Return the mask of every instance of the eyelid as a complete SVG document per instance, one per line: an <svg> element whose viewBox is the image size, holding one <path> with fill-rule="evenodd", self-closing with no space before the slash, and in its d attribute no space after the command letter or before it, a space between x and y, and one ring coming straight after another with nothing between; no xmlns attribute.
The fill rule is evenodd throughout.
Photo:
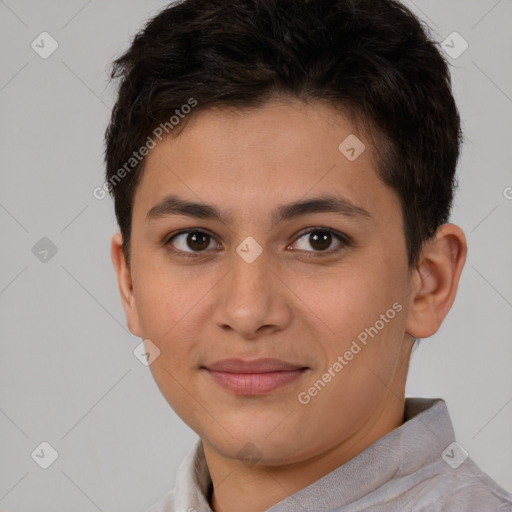
<svg viewBox="0 0 512 512"><path fill-rule="evenodd" d="M351 244L351 238L333 229L321 226L315 226L313 227L307 228L295 236L294 241L291 245L295 244L299 239L306 235L316 231L321 231L330 233L335 238L339 241L339 246L323 251L316 251L314 250L310 251L297 249L297 251L311 258L322 257L326 257L338 253Z"/></svg>
<svg viewBox="0 0 512 512"><path fill-rule="evenodd" d="M190 233L195 232L203 233L209 236L213 240L214 240L220 245L215 236L209 232L209 230L202 228L186 228L173 233L163 239L162 245L172 252L176 254L193 257L198 256L205 254L210 251L189 252L174 248L170 249L168 247L171 241L175 238L181 235Z"/></svg>
<svg viewBox="0 0 512 512"><path fill-rule="evenodd" d="M326 227L322 226L314 226L305 229L299 232L295 237L295 241L303 236L312 232L319 231L324 231L330 233L343 242L347 244L350 242L350 238L346 235L331 228ZM321 252L320 250L316 252Z"/></svg>
<svg viewBox="0 0 512 512"><path fill-rule="evenodd" d="M336 248L323 251L314 251L296 250L300 252L315 254L319 256L333 254L340 251L346 246L351 245L351 238L331 228L320 226L315 226L306 228L295 235L293 243L286 245L288 247L304 236L312 232L319 231L324 231L330 233L340 242L340 246L336 247ZM162 245L166 248L173 239L180 235L196 232L207 234L210 238L214 240L220 245L215 236L206 229L204 228L189 228L187 229L180 230L164 238ZM198 257L206 255L209 251L190 252L172 248L168 249L175 254L183 255L185 257Z"/></svg>

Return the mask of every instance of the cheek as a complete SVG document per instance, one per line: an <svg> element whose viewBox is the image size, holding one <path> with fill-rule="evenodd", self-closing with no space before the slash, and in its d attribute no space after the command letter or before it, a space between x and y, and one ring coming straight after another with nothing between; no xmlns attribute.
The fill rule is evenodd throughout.
<svg viewBox="0 0 512 512"><path fill-rule="evenodd" d="M339 269L321 281L313 279L309 284L309 303L311 308L328 328L329 337L333 338L335 342L349 341L371 322L375 322L381 304L386 302L385 293L385 288L372 277L374 275L371 270L362 270L353 266ZM306 288L301 293L306 294Z"/></svg>
<svg viewBox="0 0 512 512"><path fill-rule="evenodd" d="M136 297L141 326L145 338L149 338L160 349L160 354L149 367L155 381L163 396L178 415L189 420L199 415L200 411L195 409L195 404L191 397L195 395L192 376L196 368L196 357L200 340L199 329L204 323L198 316L202 314L200 298L207 292L202 289L202 285L197 286L191 280L177 274L173 275L161 272L148 272L139 274L143 283ZM190 421L185 421L193 428Z"/></svg>
<svg viewBox="0 0 512 512"><path fill-rule="evenodd" d="M156 359L149 367L154 380L162 395L172 409L189 427L199 433L203 425L209 419L211 412L202 404L203 398L194 387L194 382L189 379L188 372L184 370L184 365L174 356L167 353Z"/></svg>
<svg viewBox="0 0 512 512"><path fill-rule="evenodd" d="M151 339L152 337L164 343L179 336L186 335L187 329L194 327L190 320L201 311L201 300L213 285L206 274L202 276L198 276L199 271L192 266L187 267L174 265L173 267L166 261L165 255L160 254L156 255L148 255L144 258L140 258L140 263L134 273L134 293L141 326L145 336Z"/></svg>
<svg viewBox="0 0 512 512"><path fill-rule="evenodd" d="M373 268L363 264L359 267L344 270L338 273L316 290L315 298L312 302L316 314L328 328L326 337L322 343L327 357L326 363L328 368L341 356L347 355L349 366L354 368L350 373L355 372L353 376L358 385L368 376L369 369L373 369L379 375L382 370L387 375L387 368L391 368L397 358L403 336L405 323L405 308L399 275L389 262L375 258L369 264L373 263Z"/></svg>

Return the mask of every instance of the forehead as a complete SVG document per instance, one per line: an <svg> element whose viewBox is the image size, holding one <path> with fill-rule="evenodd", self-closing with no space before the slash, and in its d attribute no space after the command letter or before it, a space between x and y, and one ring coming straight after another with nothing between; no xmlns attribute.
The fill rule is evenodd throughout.
<svg viewBox="0 0 512 512"><path fill-rule="evenodd" d="M227 215L234 212L254 217L255 212L263 216L275 213L271 206L328 194L341 196L377 217L382 216L385 210L400 210L396 194L379 180L375 161L376 149L366 135L358 131L348 119L324 103L291 102L272 102L263 107L238 110L223 108L214 108L196 112L187 121L185 129L176 137L163 139L147 156L142 177L135 194L134 215L146 216L148 211L170 194L192 201L218 205Z"/></svg>

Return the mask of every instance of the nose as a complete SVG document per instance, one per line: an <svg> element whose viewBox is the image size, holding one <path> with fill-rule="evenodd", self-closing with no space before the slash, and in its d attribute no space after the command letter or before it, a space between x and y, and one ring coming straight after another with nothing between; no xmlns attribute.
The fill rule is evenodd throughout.
<svg viewBox="0 0 512 512"><path fill-rule="evenodd" d="M228 273L215 289L215 302L213 314L213 322L224 330L233 330L246 340L255 340L262 336L284 329L290 324L292 316L291 304L289 298L291 293L282 279L278 275L278 271L272 268L264 251L258 258L250 263L246 261L236 253L233 256L232 271Z"/></svg>

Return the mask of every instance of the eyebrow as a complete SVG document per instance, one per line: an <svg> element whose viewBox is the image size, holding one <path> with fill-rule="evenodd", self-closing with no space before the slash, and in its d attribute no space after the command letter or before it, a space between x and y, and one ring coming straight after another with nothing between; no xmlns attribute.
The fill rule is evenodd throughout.
<svg viewBox="0 0 512 512"><path fill-rule="evenodd" d="M350 218L363 219L372 219L371 213L343 197L332 195L323 195L313 198L279 206L272 214L272 226L284 221L288 221L307 214L326 213L335 213ZM182 199L174 195L169 195L150 209L145 217L147 221L175 215L181 215L201 219L210 219L219 221L223 223L230 223L234 220L231 215L222 212L212 205Z"/></svg>

